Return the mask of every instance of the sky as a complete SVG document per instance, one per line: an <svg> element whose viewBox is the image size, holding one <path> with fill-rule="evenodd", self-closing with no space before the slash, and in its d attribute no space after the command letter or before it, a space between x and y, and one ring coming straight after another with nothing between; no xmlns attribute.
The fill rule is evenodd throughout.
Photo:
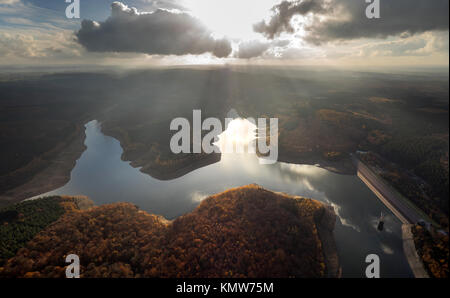
<svg viewBox="0 0 450 298"><path fill-rule="evenodd" d="M57 65L106 65L133 66L209 64L305 65L378 66L449 66L449 0L380 0L380 19L369 19L366 15L367 3L363 0L120 0L80 0L80 19L68 19L65 13L68 3L63 0L0 0L0 66Z"/></svg>

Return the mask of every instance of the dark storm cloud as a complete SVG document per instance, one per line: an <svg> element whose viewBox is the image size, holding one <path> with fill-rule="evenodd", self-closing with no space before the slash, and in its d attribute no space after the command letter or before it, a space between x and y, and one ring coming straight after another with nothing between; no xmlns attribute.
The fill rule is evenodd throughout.
<svg viewBox="0 0 450 298"><path fill-rule="evenodd" d="M315 16L332 16L321 21L318 17L313 18L312 23L306 26L306 40L316 44L337 40L347 40L361 38L384 38L390 36L406 34L411 35L428 31L443 30L448 30L449 26L448 7L449 9L449 0L410 0L380 1L381 13L381 19L368 19L364 13L368 4L361 0L332 0L328 1L316 0L285 1L274 7L274 14L268 23L262 22L255 25L255 31L262 33L267 37L272 38L283 32L292 32L291 20L296 15L304 15L310 12ZM295 10L300 6L307 7L312 7L311 9Z"/></svg>
<svg viewBox="0 0 450 298"><path fill-rule="evenodd" d="M201 54L209 52L218 57L228 57L232 50L230 42L225 39L215 39L211 36L211 32L197 19L186 13L176 12L159 9L151 13L140 13L134 8L130 8L119 2L114 2L111 7L111 15L106 21L98 23L90 20L83 20L80 30L76 34L78 42L89 51L96 52L130 52L160 55L170 55Z"/></svg>
<svg viewBox="0 0 450 298"><path fill-rule="evenodd" d="M283 32L288 32L293 33L294 29L291 25L291 19L296 15L304 15L310 13L323 13L327 10L325 6L326 6L322 0L304 0L302 1L283 1L279 4L273 7L272 10L274 13L272 17L268 23L262 21L254 25L254 31L261 33L268 38L272 39L278 35Z"/></svg>

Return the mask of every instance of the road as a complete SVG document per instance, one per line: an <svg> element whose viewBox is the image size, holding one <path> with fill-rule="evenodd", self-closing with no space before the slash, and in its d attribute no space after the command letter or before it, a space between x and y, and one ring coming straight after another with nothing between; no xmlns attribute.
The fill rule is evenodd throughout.
<svg viewBox="0 0 450 298"><path fill-rule="evenodd" d="M374 173L365 165L354 156L354 161L357 168L357 175L372 191L394 214L403 224L414 224L423 218L396 193L392 190Z"/></svg>
<svg viewBox="0 0 450 298"><path fill-rule="evenodd" d="M369 168L353 155L352 157L357 169L357 175L385 205L402 223L402 237L404 253L413 273L416 278L427 278L429 277L417 252L411 230L412 225L422 219L418 212L410 206L394 191L389 187Z"/></svg>

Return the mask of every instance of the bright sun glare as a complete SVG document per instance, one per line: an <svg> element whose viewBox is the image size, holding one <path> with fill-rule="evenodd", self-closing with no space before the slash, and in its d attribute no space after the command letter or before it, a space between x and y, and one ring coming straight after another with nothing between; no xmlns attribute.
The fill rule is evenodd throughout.
<svg viewBox="0 0 450 298"><path fill-rule="evenodd" d="M270 15L270 9L280 1L273 0L191 0L184 0L186 7L191 10L192 14L199 18L209 29L219 36L226 36L230 38L247 39L259 39L261 36L253 32L253 25Z"/></svg>
<svg viewBox="0 0 450 298"><path fill-rule="evenodd" d="M241 148L248 146L253 146L252 141L256 139L256 132L257 128L256 125L246 119L238 118L228 123L228 127L223 133L218 136L219 141L213 144L219 147L222 153L227 152L226 150L227 146L231 146L231 148L235 148L237 146Z"/></svg>

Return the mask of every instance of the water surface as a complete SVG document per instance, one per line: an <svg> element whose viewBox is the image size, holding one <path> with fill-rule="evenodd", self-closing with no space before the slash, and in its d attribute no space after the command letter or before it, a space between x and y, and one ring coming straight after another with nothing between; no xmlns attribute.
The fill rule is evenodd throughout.
<svg viewBox="0 0 450 298"><path fill-rule="evenodd" d="M98 205L119 202L132 202L142 209L172 219L193 210L206 196L234 187L255 183L268 189L316 199L332 205L338 217L334 232L344 277L364 277L366 265L365 259L368 254L377 254L380 258L382 277L413 277L403 253L401 235L401 224L392 214L362 182L357 176L339 175L315 166L289 164L280 162L272 165L260 165L256 156L252 154L223 154L220 162L196 170L180 178L167 181L160 181L130 166L130 163L120 160L123 151L117 139L103 135L98 121L92 121L86 124L86 142L87 149L81 156L71 174L71 179L65 186L45 194L85 195L89 197ZM385 228L383 232L377 231L377 222L381 213L385 214Z"/></svg>

